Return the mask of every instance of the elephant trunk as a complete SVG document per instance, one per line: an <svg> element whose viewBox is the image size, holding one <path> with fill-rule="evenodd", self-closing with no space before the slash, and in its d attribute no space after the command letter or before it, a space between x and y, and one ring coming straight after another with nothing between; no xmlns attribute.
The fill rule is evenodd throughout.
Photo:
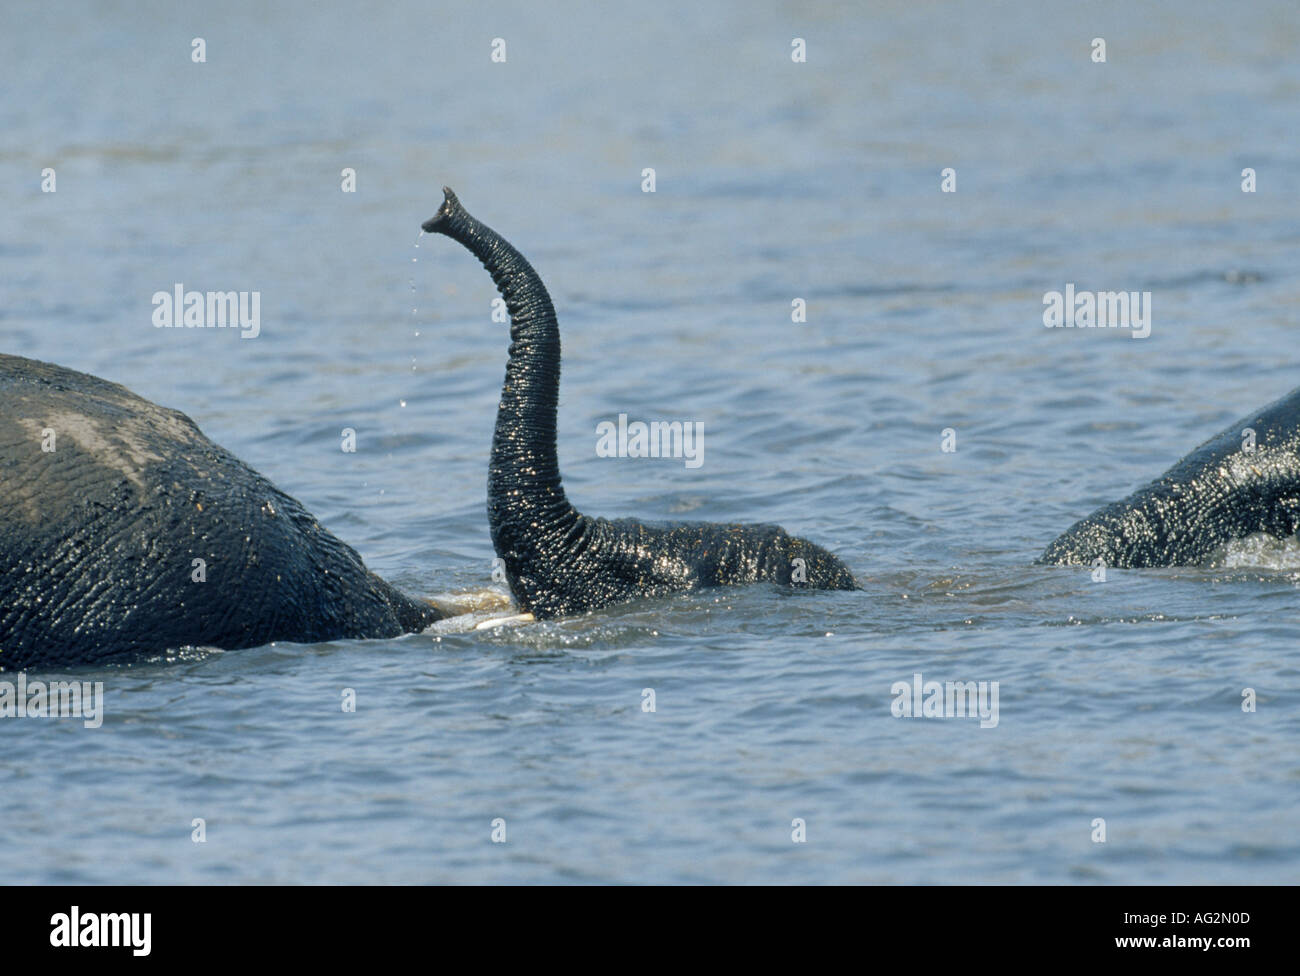
<svg viewBox="0 0 1300 976"><path fill-rule="evenodd" d="M571 542L582 518L565 497L558 466L556 440L561 348L556 316L548 291L532 266L508 241L465 211L450 188L444 188L445 199L435 215L422 225L425 232L444 234L467 248L483 263L505 302L511 321L511 346L497 416L489 470L488 511L493 544L517 598L528 588L527 580L543 566L553 566Z"/></svg>
<svg viewBox="0 0 1300 976"><path fill-rule="evenodd" d="M651 525L632 519L609 520L582 515L570 505L561 486L556 455L556 429L560 359L558 324L548 292L528 261L505 240L464 211L453 193L445 189L445 201L423 229L452 237L476 255L490 273L507 306L511 319L511 345L494 438L489 478L489 518L495 552L504 561L507 581L521 608L542 619L579 613L646 596L658 596L702 586L734 585L761 581L823 589L855 589L857 584L848 568L830 553L773 525L690 523Z"/></svg>

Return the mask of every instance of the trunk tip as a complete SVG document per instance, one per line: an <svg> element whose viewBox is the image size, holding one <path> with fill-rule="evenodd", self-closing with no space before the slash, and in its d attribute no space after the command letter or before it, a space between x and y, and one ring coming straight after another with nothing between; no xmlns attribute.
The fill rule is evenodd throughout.
<svg viewBox="0 0 1300 976"><path fill-rule="evenodd" d="M423 222L422 228L426 233L440 232L453 215L462 211L459 201L455 194L450 187L443 186L444 200L433 217Z"/></svg>

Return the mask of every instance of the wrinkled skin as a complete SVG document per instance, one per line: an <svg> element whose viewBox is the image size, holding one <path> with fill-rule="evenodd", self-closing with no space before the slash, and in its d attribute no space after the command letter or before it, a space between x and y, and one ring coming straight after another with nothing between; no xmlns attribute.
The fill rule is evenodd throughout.
<svg viewBox="0 0 1300 976"><path fill-rule="evenodd" d="M0 354L0 668L51 667L137 658L187 646L243 648L278 640L312 642L345 637L386 637L417 630L444 616L432 606L407 597L366 569L356 552L326 531L302 505L204 436L187 416L140 398L119 385L46 363ZM42 451L45 429L54 431L54 452ZM195 559L203 559L206 582L195 581Z"/></svg>
<svg viewBox="0 0 1300 976"><path fill-rule="evenodd" d="M556 427L561 353L558 326L549 293L528 261L499 235L468 214L448 188L443 205L422 229L448 236L470 250L489 271L510 313L512 339L493 441L488 484L488 509L493 547L504 564L508 584L521 609L541 619L579 613L638 598L704 587L767 582L813 589L856 589L858 584L840 559L813 543L790 536L779 526L699 523L648 524L632 519L608 520L580 514L567 499L561 483L556 452ZM794 582L796 560L802 560L805 580Z"/></svg>
<svg viewBox="0 0 1300 976"><path fill-rule="evenodd" d="M1126 568L1197 565L1229 541L1262 532L1280 539L1295 534L1300 526L1300 393L1300 389L1242 419L1183 458L1158 479L1123 500L1107 505L1074 525L1050 545L1037 562L1059 564L1091 564L1099 557L1106 566ZM1250 452L1243 449L1245 428L1255 431L1255 450Z"/></svg>

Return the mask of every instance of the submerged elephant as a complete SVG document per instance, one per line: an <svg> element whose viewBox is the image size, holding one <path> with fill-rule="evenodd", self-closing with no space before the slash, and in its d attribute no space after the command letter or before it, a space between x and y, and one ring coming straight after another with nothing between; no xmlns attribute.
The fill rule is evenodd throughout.
<svg viewBox="0 0 1300 976"><path fill-rule="evenodd" d="M582 515L567 500L559 474L556 447L556 426L561 354L558 324L548 291L528 261L502 237L466 212L452 191L444 187L445 199L435 215L422 225L425 231L443 234L466 247L484 264L505 302L511 319L511 344L492 445L488 489L488 507L492 542L504 566L509 587L521 609L540 619L582 612L646 596L656 596L699 587L767 582L817 589L857 589L857 583L848 568L833 554L774 525L694 523L646 524L634 519L609 520Z"/></svg>
<svg viewBox="0 0 1300 976"><path fill-rule="evenodd" d="M365 568L357 553L330 533L297 501L203 435L186 415L154 404L111 382L47 363L0 354L0 669L94 663L156 654L190 645L240 649L277 640L312 642L338 638L387 637L418 630L445 616L431 604L405 595Z"/></svg>
<svg viewBox="0 0 1300 976"><path fill-rule="evenodd" d="M1057 564L1091 564L1100 559L1105 566L1125 568L1197 565L1228 543L1260 532L1280 539L1295 535L1300 527L1300 393L1299 389L1233 424L1182 459L1158 479L1124 499L1098 509L1051 543L1037 562Z"/></svg>

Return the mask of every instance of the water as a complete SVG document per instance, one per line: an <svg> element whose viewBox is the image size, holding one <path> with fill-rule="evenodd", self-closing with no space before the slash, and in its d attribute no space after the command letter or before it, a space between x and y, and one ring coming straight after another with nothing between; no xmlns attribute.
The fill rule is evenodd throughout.
<svg viewBox="0 0 1300 976"><path fill-rule="evenodd" d="M1030 565L1049 540L1099 504L1122 496L1236 418L1297 386L1300 28L1293 4L912 5L668 4L651 8L389 5L362 13L243 4L189 16L165 4L31 6L9 16L0 43L2 197L0 343L5 350L102 375L192 416L206 432L297 497L389 580L439 599L493 589L483 486L507 330L490 319L491 281L462 248L417 234L447 185L534 261L557 300L565 349L559 450L571 499L591 514L778 522L839 552L864 582L862 593L786 594L765 587L700 593L553 623L475 630L488 608L419 636L207 654L73 675L105 682L104 726L22 719L3 723L0 879L9 882L1294 882L1298 879L1300 560L1244 547L1210 569L1089 573ZM151 296L176 284L262 292L262 334L153 329ZM1043 329L1042 296L1065 286L1152 292L1152 335ZM704 422L705 464L596 457L595 424L618 417ZM999 682L999 722L893 718L891 686L924 679ZM790 61L791 38L807 39L808 63ZM940 169L952 166L958 193L939 193ZM507 63L490 62L491 38L507 40ZM57 193L38 192L45 166L56 168ZM1108 40L1106 65L1088 59L1097 35ZM1258 193L1240 192L1243 168L1257 170ZM190 61L191 38L205 38L207 63ZM340 451L342 428L357 430L357 453ZM640 192L643 168L656 169L657 193ZM793 298L807 300L807 323L791 323Z"/></svg>

